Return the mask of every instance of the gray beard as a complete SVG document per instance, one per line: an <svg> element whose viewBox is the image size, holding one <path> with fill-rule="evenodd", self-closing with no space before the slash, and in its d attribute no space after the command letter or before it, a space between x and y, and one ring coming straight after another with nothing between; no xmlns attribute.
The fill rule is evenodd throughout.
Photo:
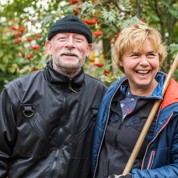
<svg viewBox="0 0 178 178"><path fill-rule="evenodd" d="M53 66L54 70L55 70L60 73L70 78L72 78L78 74L81 70L81 68L67 68L59 66Z"/></svg>

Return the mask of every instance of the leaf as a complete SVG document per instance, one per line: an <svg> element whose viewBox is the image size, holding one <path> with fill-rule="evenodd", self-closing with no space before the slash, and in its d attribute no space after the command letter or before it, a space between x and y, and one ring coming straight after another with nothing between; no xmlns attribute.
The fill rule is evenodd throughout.
<svg viewBox="0 0 178 178"><path fill-rule="evenodd" d="M28 73L30 67L31 66L27 65L25 66L20 70L19 71L20 74L23 74Z"/></svg>
<svg viewBox="0 0 178 178"><path fill-rule="evenodd" d="M3 72L7 71L6 70L6 66L2 64L0 64L0 70Z"/></svg>
<svg viewBox="0 0 178 178"><path fill-rule="evenodd" d="M0 52L0 57L2 57L4 53L1 49Z"/></svg>
<svg viewBox="0 0 178 178"><path fill-rule="evenodd" d="M2 59L3 62L7 64L9 61L9 60L5 55Z"/></svg>
<svg viewBox="0 0 178 178"><path fill-rule="evenodd" d="M178 19L178 8L177 10L175 9L169 9L170 14L176 18Z"/></svg>
<svg viewBox="0 0 178 178"><path fill-rule="evenodd" d="M178 52L178 44L170 44L169 49L171 52L171 53L175 53Z"/></svg>

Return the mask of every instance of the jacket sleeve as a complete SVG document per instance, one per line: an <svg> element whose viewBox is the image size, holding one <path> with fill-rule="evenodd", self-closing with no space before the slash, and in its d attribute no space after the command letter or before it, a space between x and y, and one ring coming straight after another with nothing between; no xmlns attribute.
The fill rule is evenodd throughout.
<svg viewBox="0 0 178 178"><path fill-rule="evenodd" d="M169 165L154 169L145 170L133 169L132 172L132 178L174 178L178 177L178 164L171 164L173 165Z"/></svg>
<svg viewBox="0 0 178 178"><path fill-rule="evenodd" d="M0 96L0 177L3 178L7 177L8 166L10 162L10 156L12 152L12 148L15 142L16 131L15 126L15 119L13 109L14 111L13 106L9 97L6 90L4 89Z"/></svg>
<svg viewBox="0 0 178 178"><path fill-rule="evenodd" d="M175 122L175 128L174 130L171 124L169 125L171 131L172 129L173 139L174 140L170 139L171 140L172 140L170 148L170 152L169 150L168 153L169 160L167 160L167 165L160 167L152 169L145 170L147 169L142 170L138 169L134 169L131 171L132 175L132 178L174 178L178 177L178 120L178 112L175 112L173 118L172 118ZM160 162L162 162L162 157L159 157ZM169 138L170 138L170 132L169 134ZM164 158L164 155L162 155L163 156Z"/></svg>

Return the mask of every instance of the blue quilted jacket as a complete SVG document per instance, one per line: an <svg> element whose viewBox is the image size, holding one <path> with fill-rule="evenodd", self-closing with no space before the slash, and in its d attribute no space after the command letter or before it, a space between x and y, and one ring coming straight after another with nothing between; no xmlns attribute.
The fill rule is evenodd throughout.
<svg viewBox="0 0 178 178"><path fill-rule="evenodd" d="M141 170L139 169L131 169L132 178L177 178L178 176L178 83L172 79L166 91L164 98L158 111L158 115L155 129L153 138L148 145L142 162L142 166ZM110 108L112 100L115 94L122 84L127 78L125 77L117 81L110 86L105 94L101 103L96 123L95 128L93 144L92 151L92 165L93 177L95 178L96 176L95 174L97 169L100 152L109 118L110 112ZM160 72L158 72L155 79L159 82L156 89L150 97L156 97L162 100L162 91L165 74Z"/></svg>

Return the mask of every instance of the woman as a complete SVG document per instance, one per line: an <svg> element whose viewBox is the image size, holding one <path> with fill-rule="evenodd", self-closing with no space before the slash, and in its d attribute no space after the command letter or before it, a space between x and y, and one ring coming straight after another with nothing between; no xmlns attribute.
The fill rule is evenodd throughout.
<svg viewBox="0 0 178 178"><path fill-rule="evenodd" d="M140 22L122 30L120 35L115 44L115 49L114 58L117 65L125 74L125 76L111 85L104 96L100 108L95 128L92 164L94 178L108 178L108 176L114 177L131 178L161 178L165 177L173 178L178 177L178 92L178 83L172 79L163 99L162 97L162 90L166 74L157 71L167 55L165 46L162 43L160 34L157 30L148 26L147 24ZM161 105L154 119L141 148L134 163L130 174L123 176L121 175L142 129L154 103L157 99L161 99L162 101Z"/></svg>

